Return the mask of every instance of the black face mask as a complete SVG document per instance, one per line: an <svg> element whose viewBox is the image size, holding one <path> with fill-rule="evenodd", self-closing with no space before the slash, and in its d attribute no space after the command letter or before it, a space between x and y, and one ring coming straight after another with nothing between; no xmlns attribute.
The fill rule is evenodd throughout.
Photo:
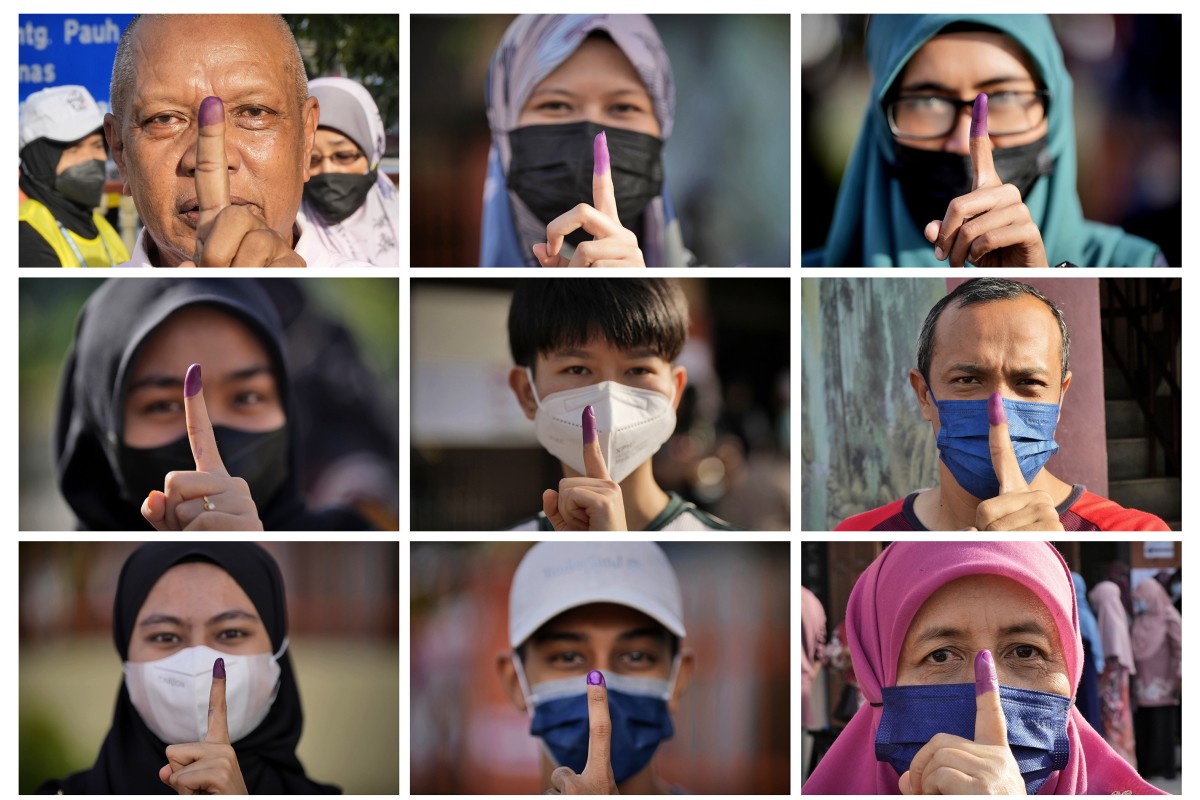
<svg viewBox="0 0 1200 800"><path fill-rule="evenodd" d="M912 217L919 227L923 228L931 221L944 219L950 200L972 192L973 168L971 157L942 151L931 151L908 147L895 142L896 162L894 173L900 182L905 201ZM1043 137L1031 143L1014 147L993 149L992 156L996 170L1002 182L1016 185L1024 201L1038 177L1052 173L1054 165L1048 150L1047 139Z"/></svg>
<svg viewBox="0 0 1200 800"><path fill-rule="evenodd" d="M287 454L288 438L286 425L272 431L257 433L220 426L213 427L219 454L230 475L246 479L260 516L284 484L288 469ZM124 499L139 505L154 488L162 492L165 475L171 471L193 471L195 464L188 438L184 436L168 444L152 448L134 448L121 443L118 447L117 455Z"/></svg>
<svg viewBox="0 0 1200 800"><path fill-rule="evenodd" d="M104 163L96 159L89 159L81 163L71 166L55 177L54 186L55 191L72 202L85 208L94 208L99 206L106 176Z"/></svg>
<svg viewBox="0 0 1200 800"><path fill-rule="evenodd" d="M594 162L594 138L604 130L608 142L617 209L622 221L627 227L662 190L663 174L661 155L663 141L656 137L632 131L604 127L588 121L575 123L525 126L509 132L512 156L508 174L508 185L540 221L547 224L580 203L593 204L592 182ZM580 228L565 238L575 246L591 238L592 234Z"/></svg>
<svg viewBox="0 0 1200 800"><path fill-rule="evenodd" d="M304 185L303 196L321 215L325 220L333 224L340 223L363 205L369 192L376 182L377 170L372 170L365 175L338 173L324 173L312 176Z"/></svg>

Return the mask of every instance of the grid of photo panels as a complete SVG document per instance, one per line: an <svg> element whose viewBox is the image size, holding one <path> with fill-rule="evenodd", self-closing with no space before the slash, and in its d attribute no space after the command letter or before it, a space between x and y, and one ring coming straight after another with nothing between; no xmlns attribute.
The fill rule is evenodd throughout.
<svg viewBox="0 0 1200 800"><path fill-rule="evenodd" d="M1184 462L1187 445L1182 388L1185 358L1182 189L1184 39L1180 14L813 14L801 14L802 194L799 340L799 579L801 692L797 790L803 794L1182 794L1186 751L1182 710Z"/></svg>
<svg viewBox="0 0 1200 800"><path fill-rule="evenodd" d="M1182 715L1183 468L1191 431L1184 410L1183 163L1185 41L1181 14L826 14L778 3L704 13L664 0L581 14L513 14L455 2L433 13L372 2L340 14L19 14L19 204L15 297L17 465L6 504L19 536L7 572L18 593L17 705L9 759L19 793L460 794L1181 794L1187 728Z"/></svg>

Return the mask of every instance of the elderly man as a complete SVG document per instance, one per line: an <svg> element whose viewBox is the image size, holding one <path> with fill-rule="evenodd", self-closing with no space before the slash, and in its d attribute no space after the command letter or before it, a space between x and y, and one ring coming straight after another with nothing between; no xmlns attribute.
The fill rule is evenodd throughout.
<svg viewBox="0 0 1200 800"><path fill-rule="evenodd" d="M528 551L514 574L510 590L509 636L512 650L500 654L496 662L504 689L516 708L531 715L531 734L543 742L541 765L543 786L552 794L680 794L655 774L654 755L660 743L674 734L671 716L691 677L695 654L680 645L684 635L682 595L675 572L664 552L653 542L540 542Z"/></svg>
<svg viewBox="0 0 1200 800"><path fill-rule="evenodd" d="M926 318L918 342L918 367L908 377L925 419L931 423L940 453L940 485L844 520L835 530L910 530L1167 531L1169 526L1151 514L1126 508L1049 474L1043 465L1059 448L1052 438L1072 375L1068 369L1069 335L1060 309L1033 286L1009 280L986 278L964 282L935 305Z"/></svg>
<svg viewBox="0 0 1200 800"><path fill-rule="evenodd" d="M297 45L284 20L278 16L200 15L148 15L135 18L123 34L114 63L111 90L112 111L104 120L105 136L144 226L128 266L240 266L370 266L330 253L314 236L305 236L296 221L319 116L318 100L308 97L306 76Z"/></svg>

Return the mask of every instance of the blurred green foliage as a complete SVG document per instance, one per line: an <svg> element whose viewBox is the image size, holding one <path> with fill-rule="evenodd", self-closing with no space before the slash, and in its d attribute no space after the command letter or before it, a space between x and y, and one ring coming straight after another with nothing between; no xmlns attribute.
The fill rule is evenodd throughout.
<svg viewBox="0 0 1200 800"><path fill-rule="evenodd" d="M390 129L398 123L399 99L399 14L352 15L348 14L285 14L284 16L301 46L309 78L335 74L342 74L360 82L370 91L378 106L386 127Z"/></svg>

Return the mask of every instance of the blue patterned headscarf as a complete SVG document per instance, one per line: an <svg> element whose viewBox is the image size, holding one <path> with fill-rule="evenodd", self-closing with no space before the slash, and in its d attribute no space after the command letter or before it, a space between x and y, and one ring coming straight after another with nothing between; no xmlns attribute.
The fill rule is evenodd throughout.
<svg viewBox="0 0 1200 800"><path fill-rule="evenodd" d="M484 191L480 267L539 267L530 249L533 243L545 241L545 227L507 187L507 171L512 157L508 133L515 128L522 108L535 87L573 53L594 30L607 33L632 64L649 92L664 141L670 136L674 118L675 90L669 61L654 24L645 15L522 15L512 22L492 57L485 92L492 142ZM664 178L663 191L643 211L643 232L640 244L648 266L686 266L679 226Z"/></svg>
<svg viewBox="0 0 1200 800"><path fill-rule="evenodd" d="M1072 105L1073 85L1049 19L1043 15L1016 14L912 15L873 15L867 31L866 52L874 80L862 127L842 181L832 224L823 250L804 254L802 266L857 267L946 267L946 263L934 259L933 248L909 213L892 166L894 158L893 138L881 103L911 57L930 39L952 23L969 23L989 27L1014 39L1030 56L1050 93L1047 145L1054 162L1054 173L1040 177L1024 200L1041 233L1051 267L1065 261L1084 267L1152 267L1159 246L1112 226L1084 220L1078 195L1075 133Z"/></svg>

